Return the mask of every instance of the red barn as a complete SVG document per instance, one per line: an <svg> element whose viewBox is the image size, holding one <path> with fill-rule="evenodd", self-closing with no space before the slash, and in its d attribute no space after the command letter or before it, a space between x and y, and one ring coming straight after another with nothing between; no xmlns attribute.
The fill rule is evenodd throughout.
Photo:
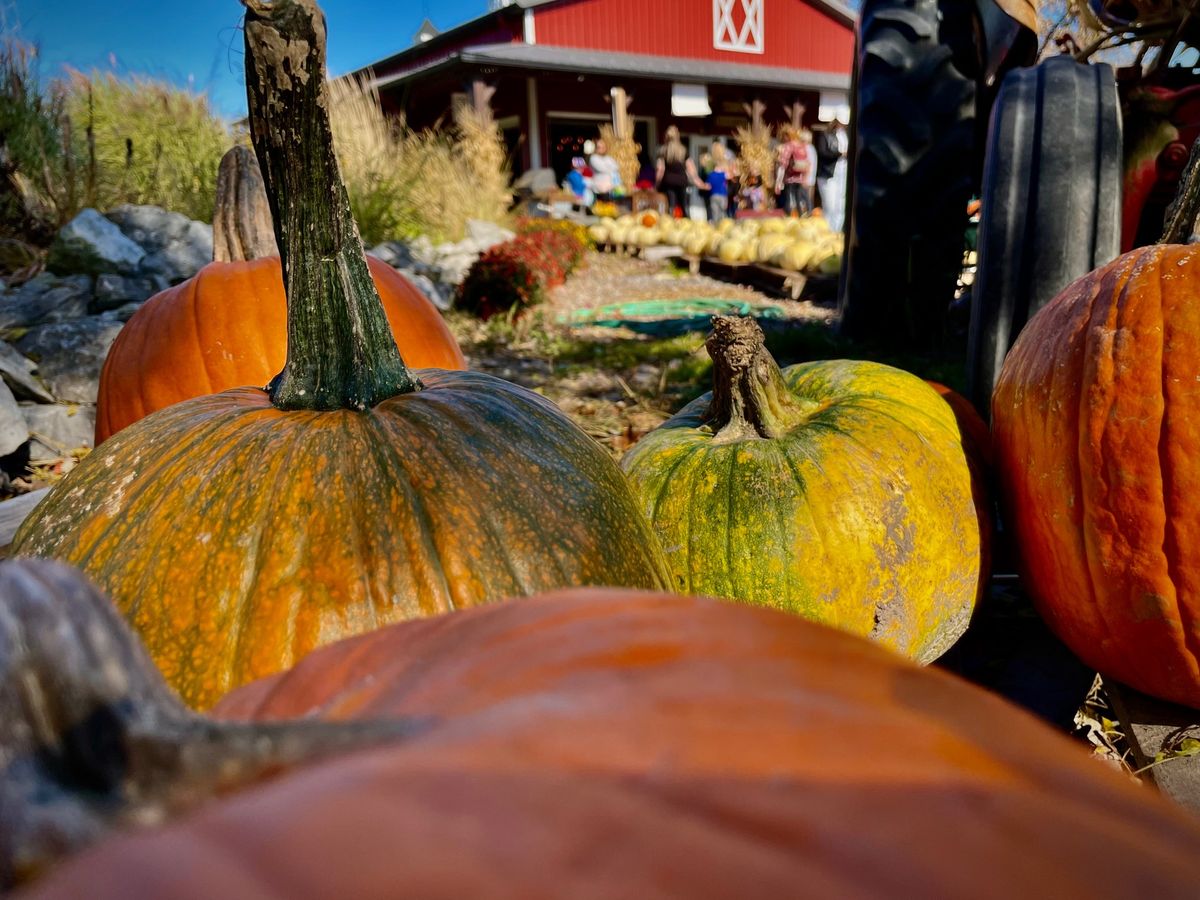
<svg viewBox="0 0 1200 900"><path fill-rule="evenodd" d="M695 156L711 141L748 122L746 105L756 99L765 103L765 120L778 123L789 120L788 105L805 104L804 122L817 120L819 105L845 107L852 63L855 13L837 0L517 0L493 5L491 11L444 33L424 26L412 46L355 74L373 81L388 112L404 114L412 127L426 127L449 115L454 95L495 89L490 102L511 150L515 171L551 165L562 176L587 139L595 137L600 124L611 119L613 89L620 89L633 99L628 109L645 158L650 160L667 125L677 124Z"/></svg>

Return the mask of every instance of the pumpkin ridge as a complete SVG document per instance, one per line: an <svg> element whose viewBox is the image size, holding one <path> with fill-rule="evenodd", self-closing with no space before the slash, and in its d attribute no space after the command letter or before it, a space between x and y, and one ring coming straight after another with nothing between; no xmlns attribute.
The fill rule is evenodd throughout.
<svg viewBox="0 0 1200 900"><path fill-rule="evenodd" d="M172 450L165 454L147 470L138 471L131 486L135 488L132 492L122 495L128 498L126 504L138 501L161 480L161 474L164 470L189 458L194 454L196 446L209 439L210 435L217 432L224 423L222 416L214 415L206 427L188 433L187 440L172 444ZM36 535L42 521L51 514L52 507L43 501L14 537L14 550L19 554L24 548L24 534ZM91 541L82 557L71 557L72 564L82 569L86 569L98 547L117 525L127 527L129 523L114 517ZM83 494L89 493L90 483L77 486L77 491ZM175 416L164 411L165 415Z"/></svg>
<svg viewBox="0 0 1200 900"><path fill-rule="evenodd" d="M736 495L740 486L736 477L738 458L736 447L731 447L729 454L729 466L726 478L726 520L724 529L725 535L725 570L727 574L727 590L732 591L734 587L733 579L735 557L733 535L733 523L737 522L736 513Z"/></svg>
<svg viewBox="0 0 1200 900"><path fill-rule="evenodd" d="M1164 532L1163 549L1169 581L1175 586L1174 601L1182 628L1182 648L1191 656L1194 670L1200 670L1200 617L1191 615L1189 607L1181 599L1184 582L1179 568L1180 544L1175 523L1182 518L1174 506L1176 472L1168 453L1170 442L1168 391L1169 377L1168 328L1173 328L1175 321L1174 311L1175 301L1169 304L1161 275L1154 282L1158 289L1160 304L1159 320L1164 324L1160 335L1162 364L1159 384L1163 413L1160 425L1158 452L1164 511ZM1165 269L1166 258L1176 256L1165 250L1159 260L1159 270Z"/></svg>
<svg viewBox="0 0 1200 900"><path fill-rule="evenodd" d="M486 415L480 416L467 415L453 404L441 404L437 395L432 393L422 397L426 404L409 404L410 415L404 417L405 424L409 426L416 424L428 437L423 446L426 451L442 457L448 468L453 468L454 462L444 450L437 425L424 417L425 412L436 412L438 417L452 423L458 433L471 435L476 447L494 469L498 458L504 457L494 452L496 448L490 432L481 432L476 425L480 419L486 419ZM483 515L473 521L472 526L486 534L490 546L495 548L510 582L512 595L528 595L529 589L526 578L514 566L508 550L508 546L491 515ZM471 395L471 402L488 406L486 394ZM512 409L497 403L497 411L511 419Z"/></svg>
<svg viewBox="0 0 1200 900"><path fill-rule="evenodd" d="M226 673L220 685L219 695L227 692L232 685L243 683L246 679L250 656L245 650L246 639L252 634L255 604L251 602L261 578L266 561L264 546L276 517L268 513L254 516L258 527L252 550L248 548L249 558L243 565L243 571L249 570L249 578L242 577L245 588L241 590L239 599L229 618L228 638L225 642L224 657L231 663L219 666L219 671ZM296 455L299 441L291 441L286 453L262 454L263 458L270 458L274 467L274 490L261 492L267 500L267 509L271 510L282 503L291 473L291 464ZM235 437L247 435L253 439L242 442L248 447L272 443L273 434L243 431ZM289 635L295 635L296 611L294 605L287 618ZM294 650L289 650L289 660L294 662Z"/></svg>
<svg viewBox="0 0 1200 900"><path fill-rule="evenodd" d="M201 270L194 285L189 285L189 306L192 314L193 326L191 332L195 340L195 348L200 364L200 370L203 374L205 386L204 394L210 394L216 392L215 383L207 355L204 351L205 342L199 338L204 327L204 319L201 315L199 298L200 294L199 289L203 279Z"/></svg>
<svg viewBox="0 0 1200 900"><path fill-rule="evenodd" d="M436 520L415 484L414 477L402 454L397 451L397 446L410 437L400 425L396 417L381 414L376 407L371 416L372 426L388 439L376 442L372 452L378 457L384 453L392 465L380 468L394 474L398 483L402 483L410 514L421 524L416 533L421 539L422 557L421 576L427 581L429 594L439 606L444 604L446 611L454 611L460 608L456 601L437 540L433 536L440 533L436 526ZM426 447L436 452L440 446L437 440L427 441ZM404 543L411 554L413 542L407 535ZM431 379L427 384L434 391L437 386ZM427 400L436 394L426 393L422 399Z"/></svg>
<svg viewBox="0 0 1200 900"><path fill-rule="evenodd" d="M820 464L814 455L810 454L803 448L781 443L779 447L781 455L800 488L799 493L806 498L809 496L807 478L803 473L792 456L793 451L803 454L808 461L820 469ZM802 504L812 524L812 531L820 542L822 550L822 556L827 556L828 544L825 537L825 533L817 519L817 514L811 502ZM828 623L833 627L842 628L844 623L836 620L840 615ZM811 591L806 589L806 605L811 605L812 600ZM800 612L797 608L789 611Z"/></svg>
<svg viewBox="0 0 1200 900"><path fill-rule="evenodd" d="M1109 342L1109 352L1102 358L1096 347L1097 341L1116 330L1118 313L1122 303L1129 301L1129 286L1132 279L1132 266L1127 264L1109 272L1102 272L1091 298L1080 354L1080 371L1076 381L1079 403L1077 441L1077 465L1082 516L1082 539L1086 572L1092 604L1109 642L1115 643L1118 629L1107 603L1104 590L1096 588L1105 582L1103 567L1094 535L1096 513L1087 514L1087 509L1100 495L1106 498L1098 508L1108 515L1109 480L1105 469L1090 465L1089 445L1093 437L1088 418L1090 402L1089 393L1094 392L1098 374L1088 360L1102 360L1110 371L1115 368L1115 340ZM1111 414L1114 401L1112 384L1104 384L1108 394L1104 397L1106 417ZM1134 659L1132 666L1138 681L1142 681L1142 663ZM1110 278L1119 282L1119 291L1109 290L1107 284Z"/></svg>

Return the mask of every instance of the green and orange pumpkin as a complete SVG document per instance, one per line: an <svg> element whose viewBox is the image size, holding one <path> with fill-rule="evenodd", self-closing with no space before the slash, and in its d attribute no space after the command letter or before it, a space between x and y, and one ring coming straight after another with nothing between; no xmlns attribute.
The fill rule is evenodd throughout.
<svg viewBox="0 0 1200 900"><path fill-rule="evenodd" d="M1080 658L1104 674L1159 697L1200 708L1200 378L1200 246L1162 245L1135 250L1070 285L1027 324L1005 361L993 398L994 442L1008 526L1015 532L1025 586L1052 629Z"/></svg>
<svg viewBox="0 0 1200 900"><path fill-rule="evenodd" d="M665 551L677 590L772 606L872 638L921 662L932 661L965 631L987 576L987 514L973 501L973 479L954 412L929 385L906 372L876 363L844 361L808 363L781 372L764 345L762 332L752 320L717 317L708 344L714 363L714 389L642 439L621 463Z"/></svg>
<svg viewBox="0 0 1200 900"><path fill-rule="evenodd" d="M286 2L249 13L246 30L250 126L274 213L287 297L287 364L266 390L243 388L175 404L124 429L104 443L50 493L14 538L14 554L62 559L80 566L110 595L142 636L169 682L191 705L206 707L233 686L285 668L318 645L396 621L566 586L593 584L656 588L667 584L661 552L618 469L602 448L545 398L488 375L431 369L412 372L404 363L375 290L336 164L327 120L323 19L310 3Z"/></svg>

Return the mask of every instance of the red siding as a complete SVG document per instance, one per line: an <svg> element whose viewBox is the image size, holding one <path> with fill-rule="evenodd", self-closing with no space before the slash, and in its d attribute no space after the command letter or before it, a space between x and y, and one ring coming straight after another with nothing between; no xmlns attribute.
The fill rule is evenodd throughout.
<svg viewBox="0 0 1200 900"><path fill-rule="evenodd" d="M534 10L536 42L540 44L677 57L742 64L786 67L846 74L850 71L853 52L853 30L802 0L765 0L763 53L748 53L715 49L713 45L713 0L565 0ZM734 0L739 23L741 5Z"/></svg>

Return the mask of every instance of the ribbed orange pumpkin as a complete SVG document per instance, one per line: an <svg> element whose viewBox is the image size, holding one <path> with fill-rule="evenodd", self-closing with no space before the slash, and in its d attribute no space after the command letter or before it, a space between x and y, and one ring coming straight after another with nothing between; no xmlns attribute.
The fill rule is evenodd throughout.
<svg viewBox="0 0 1200 900"><path fill-rule="evenodd" d="M279 256L240 258L211 262L192 278L151 298L126 324L111 347L101 373L97 403L95 439L97 446L116 432L155 411L185 400L243 386L262 387L281 370L286 358L287 334L286 302ZM394 337L407 363L416 368L466 369L465 360L456 341L434 305L400 273L376 258L367 261ZM230 219L248 220L252 211L235 208L246 201L244 193L219 187L214 231L220 231ZM274 245L264 239L254 247Z"/></svg>
<svg viewBox="0 0 1200 900"><path fill-rule="evenodd" d="M32 888L25 900L152 898L156 900L386 898L721 900L734 897L953 898L1075 897L1191 900L1200 881L1200 827L1180 810L1088 759L1085 751L995 697L936 670L922 670L865 642L780 613L690 598L612 591L570 592L397 626L316 652L292 672L232 695L221 707L230 718L408 719L414 730L394 743L314 765L208 804L161 830L118 837L68 862Z"/></svg>
<svg viewBox="0 0 1200 900"><path fill-rule="evenodd" d="M1080 658L1106 675L1163 698L1200 708L1200 397L1200 247L1156 246L1136 250L1070 285L1028 323L1007 358L992 399L995 449L1009 525L1015 530L1026 587L1052 629Z"/></svg>

